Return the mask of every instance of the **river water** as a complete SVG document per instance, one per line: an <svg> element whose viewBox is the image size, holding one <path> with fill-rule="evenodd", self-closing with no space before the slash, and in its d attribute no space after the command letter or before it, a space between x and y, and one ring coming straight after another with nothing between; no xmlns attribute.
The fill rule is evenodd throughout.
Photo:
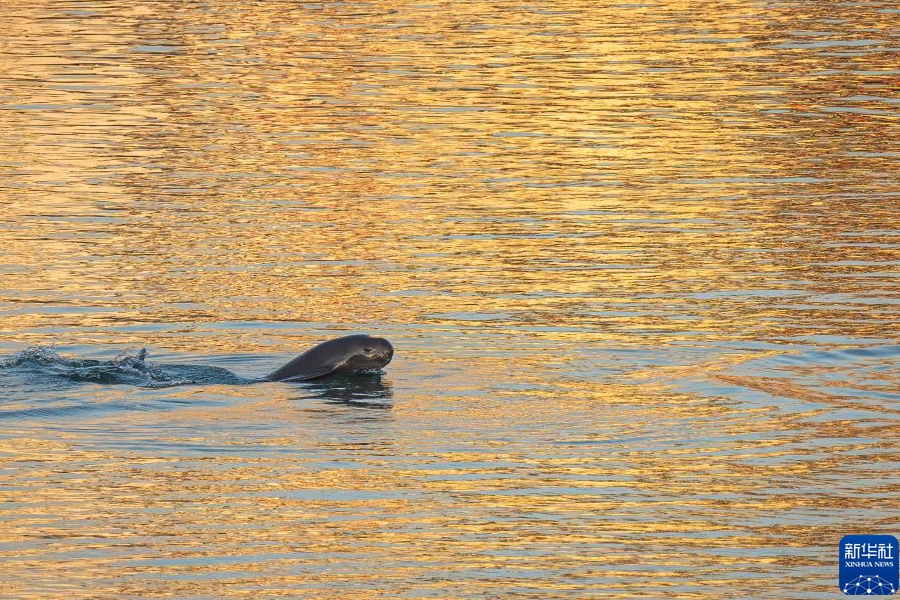
<svg viewBox="0 0 900 600"><path fill-rule="evenodd" d="M900 13L895 2L742 1L601 3L576 0L406 3L389 2L34 0L0 6L0 498L0 596L5 599L470 598L837 598L838 542L845 533L900 534L900 176ZM389 338L397 353L381 377L306 385L196 380L165 386L71 376L72 364L119 364L145 346L152 365L206 365L251 378L265 374L318 341L357 331Z"/></svg>

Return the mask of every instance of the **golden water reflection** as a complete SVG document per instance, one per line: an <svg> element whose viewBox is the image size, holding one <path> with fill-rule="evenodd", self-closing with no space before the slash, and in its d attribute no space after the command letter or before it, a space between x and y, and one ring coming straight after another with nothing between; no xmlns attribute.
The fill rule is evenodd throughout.
<svg viewBox="0 0 900 600"><path fill-rule="evenodd" d="M53 341L82 352L147 344L158 359L198 355L251 376L335 331L370 330L389 335L397 347L389 409L368 409L281 386L205 386L159 390L64 385L0 371L0 594L18 598L179 597L446 597L830 597L835 591L832 549L854 521L883 534L895 526L899 301L897 8L888 2L652 3L443 3L144 2L5 2L0 18L9 27L0 44L0 343L4 352Z"/></svg>

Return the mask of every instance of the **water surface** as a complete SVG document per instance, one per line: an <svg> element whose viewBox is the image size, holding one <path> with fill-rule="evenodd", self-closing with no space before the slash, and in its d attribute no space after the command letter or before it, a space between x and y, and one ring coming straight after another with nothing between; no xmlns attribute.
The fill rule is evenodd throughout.
<svg viewBox="0 0 900 600"><path fill-rule="evenodd" d="M899 12L891 2L655 2L349 3L37 0L0 6L6 30L0 50L0 347L0 526L0 596L11 598L742 598L833 598L837 593L837 541L848 533L898 533L900 381L900 238ZM320 340L354 331L387 336L398 352L381 379L305 385L205 381L161 387L66 377L51 369L7 364L19 352L52 346L64 361L108 361L147 346L151 362L224 368L242 378L259 377Z"/></svg>

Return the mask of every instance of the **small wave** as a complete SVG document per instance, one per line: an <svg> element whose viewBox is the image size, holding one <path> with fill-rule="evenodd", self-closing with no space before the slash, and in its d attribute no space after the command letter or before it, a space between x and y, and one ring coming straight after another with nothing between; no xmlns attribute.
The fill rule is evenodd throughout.
<svg viewBox="0 0 900 600"><path fill-rule="evenodd" d="M69 405L56 405L45 407L39 407L4 410L0 410L0 420L35 419L53 418L57 419L79 414L101 411L122 410L130 410L130 407L112 405L108 404L71 404Z"/></svg>
<svg viewBox="0 0 900 600"><path fill-rule="evenodd" d="M865 410L884 415L900 415L900 396L896 392L900 346L894 344L836 348L823 348L808 346L795 346L790 348L789 353L771 354L731 366L730 370L713 373L714 378L727 384L762 392L771 396L837 407L848 410Z"/></svg>

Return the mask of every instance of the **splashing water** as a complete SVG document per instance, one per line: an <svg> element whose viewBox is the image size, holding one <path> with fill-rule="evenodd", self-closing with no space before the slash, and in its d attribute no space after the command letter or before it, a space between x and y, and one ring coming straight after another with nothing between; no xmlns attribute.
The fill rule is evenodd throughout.
<svg viewBox="0 0 900 600"><path fill-rule="evenodd" d="M52 346L32 346L16 353L10 357L0 361L0 368L6 368L20 365L24 363L49 364L60 362L64 360L55 350Z"/></svg>
<svg viewBox="0 0 900 600"><path fill-rule="evenodd" d="M213 366L157 364L146 361L147 353L146 347L134 353L130 350L110 360L103 360L60 356L52 346L39 346L27 348L0 362L0 369L17 370L33 376L65 379L78 382L131 385L148 388L160 388L196 384L245 384L251 381L222 368Z"/></svg>

